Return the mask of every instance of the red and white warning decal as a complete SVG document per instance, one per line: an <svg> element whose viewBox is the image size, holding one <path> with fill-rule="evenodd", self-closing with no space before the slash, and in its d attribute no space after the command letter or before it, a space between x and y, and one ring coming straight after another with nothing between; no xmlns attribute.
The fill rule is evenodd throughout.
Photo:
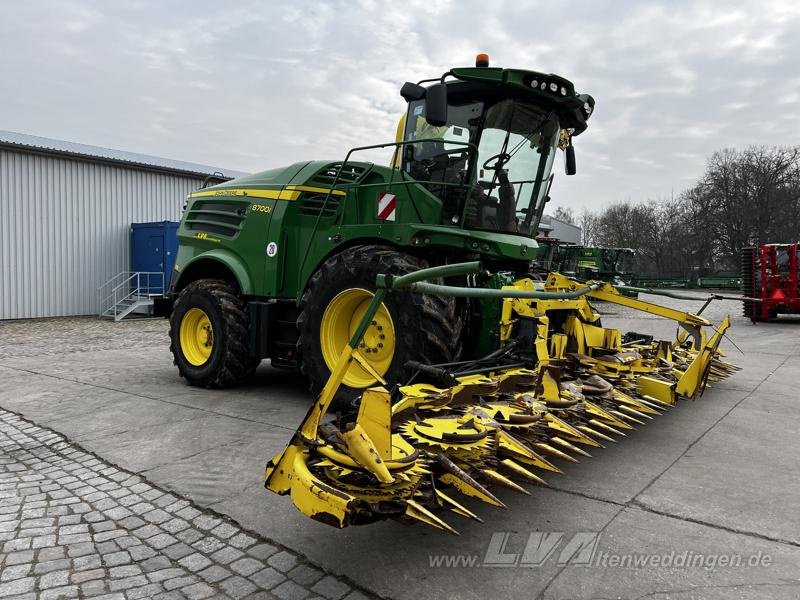
<svg viewBox="0 0 800 600"><path fill-rule="evenodd" d="M396 221L396 197L394 194L387 192L380 192L378 195L377 218L386 221Z"/></svg>

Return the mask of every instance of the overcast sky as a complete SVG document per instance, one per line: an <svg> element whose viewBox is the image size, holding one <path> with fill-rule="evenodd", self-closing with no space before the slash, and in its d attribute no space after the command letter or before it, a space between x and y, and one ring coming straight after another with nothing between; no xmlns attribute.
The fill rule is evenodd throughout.
<svg viewBox="0 0 800 600"><path fill-rule="evenodd" d="M553 187L554 206L593 207L619 200L658 198L685 190L703 171L707 156L719 148L800 143L800 1L566 2L407 0L402 2L354 1L269 2L28 0L2 2L0 40L0 128L20 132L254 172L310 158L341 158L350 146L393 141L395 124L405 105L397 92L404 81L438 76L451 67L472 65L477 52L489 52L493 65L555 72L573 81L578 91L591 93L598 102L588 131L576 140L578 176L558 175Z"/></svg>

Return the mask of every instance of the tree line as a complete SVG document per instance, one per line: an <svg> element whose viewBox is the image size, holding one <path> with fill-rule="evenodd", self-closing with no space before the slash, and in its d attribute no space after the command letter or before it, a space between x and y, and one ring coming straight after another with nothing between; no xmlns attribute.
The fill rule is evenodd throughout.
<svg viewBox="0 0 800 600"><path fill-rule="evenodd" d="M754 147L741 150L727 149L716 152L708 160L704 174L694 186L671 198L616 202L598 211L584 210L579 213L559 207L554 210L553 216L580 226L585 246L630 247L637 251L636 267L638 274L662 277L685 277L738 273L740 251L744 247L760 243L786 243L800 241L800 147Z"/></svg>

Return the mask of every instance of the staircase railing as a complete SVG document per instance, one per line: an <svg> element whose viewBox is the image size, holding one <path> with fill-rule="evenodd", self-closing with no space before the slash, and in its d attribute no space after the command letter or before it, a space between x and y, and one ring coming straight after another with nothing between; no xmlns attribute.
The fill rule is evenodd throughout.
<svg viewBox="0 0 800 600"><path fill-rule="evenodd" d="M115 321L121 318L120 314L129 312L130 305L137 300L148 299L164 293L164 274L160 272L141 272L123 271L113 277L98 288L98 293L105 294L101 302L99 316L113 317Z"/></svg>

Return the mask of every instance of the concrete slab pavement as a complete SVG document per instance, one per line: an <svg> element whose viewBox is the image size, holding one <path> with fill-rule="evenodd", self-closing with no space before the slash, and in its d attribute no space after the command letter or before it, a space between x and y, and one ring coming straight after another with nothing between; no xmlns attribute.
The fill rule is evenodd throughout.
<svg viewBox="0 0 800 600"><path fill-rule="evenodd" d="M22 356L15 355L0 323L0 374L9 384L0 391L0 404L77 439L89 449L167 489L173 490L305 555L327 570L348 576L374 592L392 598L478 597L571 598L610 597L713 597L730 581L735 587L732 597L780 597L800 573L796 511L792 499L797 497L800 467L791 459L778 466L781 452L797 452L800 414L792 397L792 382L800 371L798 325L752 326L738 317L730 335L746 356L726 342L731 360L745 367L741 373L709 390L701 400L680 406L579 465L568 465L563 475L547 477L555 489L531 488L532 497L507 494L508 512L476 507L487 523L454 522L463 535L458 539L420 528L388 523L339 531L309 520L294 509L290 500L265 493L261 480L265 460L283 447L309 406L303 380L262 365L253 384L226 392L188 389L178 378L165 345L165 323L149 322L140 325L153 340L148 347L132 326L86 320L90 339L103 341L102 351L83 345L79 327L69 321L62 326L71 333L52 336L69 346L58 351L38 338L47 330L37 325L27 338L17 331L10 337L24 340ZM534 533L561 533L563 544L578 532L599 532L598 551L605 547L619 553L687 549L710 552L733 545L763 549L780 558L777 569L700 572L671 568L648 570L558 565L558 551L540 567L493 568L484 566L496 535L508 534L506 553L517 554ZM668 338L675 334L675 325L615 308L603 317L604 323L624 330L652 331ZM477 557L472 567L432 566L431 560L441 557ZM739 305L709 308L709 318L718 322L725 311L739 312ZM120 337L118 349L109 340Z"/></svg>
<svg viewBox="0 0 800 600"><path fill-rule="evenodd" d="M549 583L542 597L548 600L567 598L660 598L690 598L695 599L720 598L796 598L800 592L800 548L748 535L742 535L668 516L657 515L634 507L627 507L618 514L601 535L592 563L588 565L568 565Z"/></svg>

